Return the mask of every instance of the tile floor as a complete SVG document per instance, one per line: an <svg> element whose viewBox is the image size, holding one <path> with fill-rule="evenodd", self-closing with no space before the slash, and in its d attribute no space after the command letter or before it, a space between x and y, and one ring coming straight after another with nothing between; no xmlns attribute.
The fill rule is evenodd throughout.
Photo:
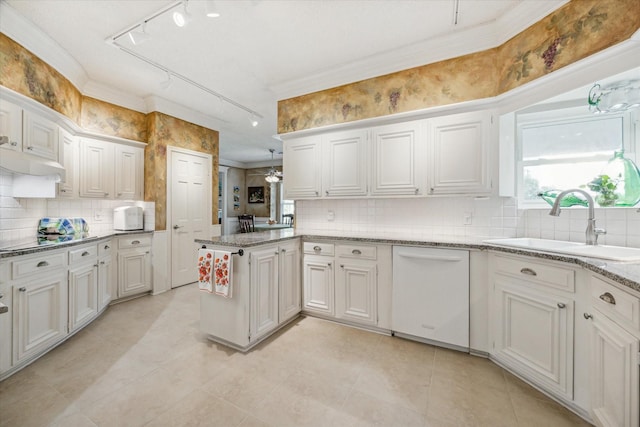
<svg viewBox="0 0 640 427"><path fill-rule="evenodd" d="M582 420L487 360L457 352L363 331L312 318L302 318L245 355L208 341L199 331L198 290L191 285L157 296L149 296L112 306L97 320L63 344L20 372L0 383L0 426L244 426L457 426L588 426Z"/></svg>

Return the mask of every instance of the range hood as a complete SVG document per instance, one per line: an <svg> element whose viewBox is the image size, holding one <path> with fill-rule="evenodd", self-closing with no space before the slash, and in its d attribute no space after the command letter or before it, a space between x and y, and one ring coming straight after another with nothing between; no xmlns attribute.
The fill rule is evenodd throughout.
<svg viewBox="0 0 640 427"><path fill-rule="evenodd" d="M56 181L65 180L66 176L65 169L60 163L27 153L10 150L0 150L0 168L10 173L35 176L57 176Z"/></svg>

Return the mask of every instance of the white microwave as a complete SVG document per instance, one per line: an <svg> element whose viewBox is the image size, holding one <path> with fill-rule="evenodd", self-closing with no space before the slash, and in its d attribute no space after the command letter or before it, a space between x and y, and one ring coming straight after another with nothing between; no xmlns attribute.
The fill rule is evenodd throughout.
<svg viewBox="0 0 640 427"><path fill-rule="evenodd" d="M118 207L114 209L114 229L123 231L134 230L143 230L143 208L136 206L126 206L124 207Z"/></svg>

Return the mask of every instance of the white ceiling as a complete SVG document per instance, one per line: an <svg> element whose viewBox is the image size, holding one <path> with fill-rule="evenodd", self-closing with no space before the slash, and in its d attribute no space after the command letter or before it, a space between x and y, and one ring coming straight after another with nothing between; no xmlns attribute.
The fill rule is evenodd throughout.
<svg viewBox="0 0 640 427"><path fill-rule="evenodd" d="M164 72L108 44L107 39L139 23L175 1L129 0L1 0L0 30L35 53L72 81L84 94L143 112L157 110L220 131L220 156L227 164L243 166L270 164L269 147L281 152L281 142L276 139L277 101L288 98L496 46L564 4L568 0L459 0L458 25L453 25L456 0L219 0L215 3L221 13L219 19L204 16L205 1L188 0L187 7L193 18L187 27L179 28L173 24L170 11L148 22L146 30L153 37L143 44L134 46L125 35L117 41L125 47L226 97L264 116L257 128L250 127L248 113L204 91L177 80L166 90L159 85L166 77Z"/></svg>

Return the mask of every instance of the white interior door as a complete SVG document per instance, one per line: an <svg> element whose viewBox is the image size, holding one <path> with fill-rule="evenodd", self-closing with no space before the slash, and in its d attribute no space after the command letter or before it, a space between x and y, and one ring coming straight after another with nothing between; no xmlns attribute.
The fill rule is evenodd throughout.
<svg viewBox="0 0 640 427"><path fill-rule="evenodd" d="M173 148L169 149L170 181L170 212L167 223L171 237L171 288L195 282L197 278L197 271L196 266L198 245L193 240L197 238L208 238L211 221L211 155Z"/></svg>

